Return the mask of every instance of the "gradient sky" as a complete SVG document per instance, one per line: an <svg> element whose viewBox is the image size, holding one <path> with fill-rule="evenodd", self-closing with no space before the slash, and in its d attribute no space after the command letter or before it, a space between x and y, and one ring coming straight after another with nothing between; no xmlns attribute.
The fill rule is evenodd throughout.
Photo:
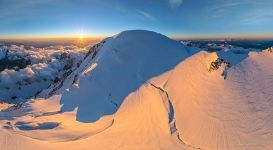
<svg viewBox="0 0 273 150"><path fill-rule="evenodd" d="M273 36L273 0L0 0L0 36L4 37L11 36L63 36L78 35L82 33L89 35L112 35L124 30L135 29L144 29L151 30L172 36L227 36L239 36L246 35Z"/></svg>

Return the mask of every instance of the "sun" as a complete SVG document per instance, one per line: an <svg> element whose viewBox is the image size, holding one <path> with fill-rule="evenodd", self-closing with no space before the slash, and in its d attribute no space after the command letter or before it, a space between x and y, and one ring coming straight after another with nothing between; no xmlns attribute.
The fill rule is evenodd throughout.
<svg viewBox="0 0 273 150"><path fill-rule="evenodd" d="M79 34L79 39L84 39L85 37L83 33Z"/></svg>
<svg viewBox="0 0 273 150"><path fill-rule="evenodd" d="M82 32L78 34L76 40L75 38L74 44L79 47L84 47L86 45L87 41L86 33L85 35L84 32Z"/></svg>

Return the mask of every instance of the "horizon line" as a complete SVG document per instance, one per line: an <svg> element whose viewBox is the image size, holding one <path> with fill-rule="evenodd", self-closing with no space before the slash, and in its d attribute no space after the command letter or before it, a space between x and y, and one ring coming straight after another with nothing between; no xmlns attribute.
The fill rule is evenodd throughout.
<svg viewBox="0 0 273 150"><path fill-rule="evenodd" d="M209 39L213 40L213 39L217 40L224 39L255 39L260 40L258 39L265 40L273 40L273 34L214 34L216 35L211 34L205 35L207 34L196 34L192 35L188 34L182 34L178 35L172 34L167 35L167 36L173 39L186 40L199 40L197 39L204 40ZM102 39L113 36L115 35L102 35L104 34L97 35L93 35L89 34L82 37L81 37L78 35L0 35L0 40L44 40L49 39L47 40L54 39L77 39L81 38L86 39L94 39L94 40L98 39Z"/></svg>
<svg viewBox="0 0 273 150"><path fill-rule="evenodd" d="M79 38L86 39L99 39L109 37L105 35L0 35L0 40L29 40L38 39L36 40L45 39L81 39Z"/></svg>

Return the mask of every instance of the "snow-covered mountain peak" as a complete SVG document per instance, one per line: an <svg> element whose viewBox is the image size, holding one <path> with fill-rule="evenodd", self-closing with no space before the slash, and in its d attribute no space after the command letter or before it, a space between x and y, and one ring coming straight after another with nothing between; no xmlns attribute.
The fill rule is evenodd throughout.
<svg viewBox="0 0 273 150"><path fill-rule="evenodd" d="M115 39L131 40L144 40L142 39L149 40L158 39L162 38L160 39L171 40L166 36L161 34L153 31L141 30L126 30L128 31L124 31L112 37Z"/></svg>
<svg viewBox="0 0 273 150"><path fill-rule="evenodd" d="M97 121L102 116L112 114L118 109L126 96L130 93L134 91L151 78L159 75L172 69L180 62L192 54L191 48L187 47L176 41L170 39L160 34L150 31L135 30L131 31L125 31L111 38L108 38L95 47L91 48L89 54L78 69L63 83L63 90L59 90L59 93L62 94L61 103L63 104L62 111L70 111L78 107L77 119L80 121L89 122ZM75 85L71 85L72 80L77 81Z"/></svg>

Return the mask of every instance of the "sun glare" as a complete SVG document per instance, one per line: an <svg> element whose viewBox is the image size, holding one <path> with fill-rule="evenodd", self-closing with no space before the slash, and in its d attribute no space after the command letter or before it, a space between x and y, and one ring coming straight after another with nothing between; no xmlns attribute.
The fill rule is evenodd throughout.
<svg viewBox="0 0 273 150"><path fill-rule="evenodd" d="M77 45L79 47L84 47L86 45L87 41L85 34L82 32L78 34L78 38L76 39L74 43L76 44L74 45Z"/></svg>
<svg viewBox="0 0 273 150"><path fill-rule="evenodd" d="M84 34L82 32L79 36L79 39L84 39Z"/></svg>

